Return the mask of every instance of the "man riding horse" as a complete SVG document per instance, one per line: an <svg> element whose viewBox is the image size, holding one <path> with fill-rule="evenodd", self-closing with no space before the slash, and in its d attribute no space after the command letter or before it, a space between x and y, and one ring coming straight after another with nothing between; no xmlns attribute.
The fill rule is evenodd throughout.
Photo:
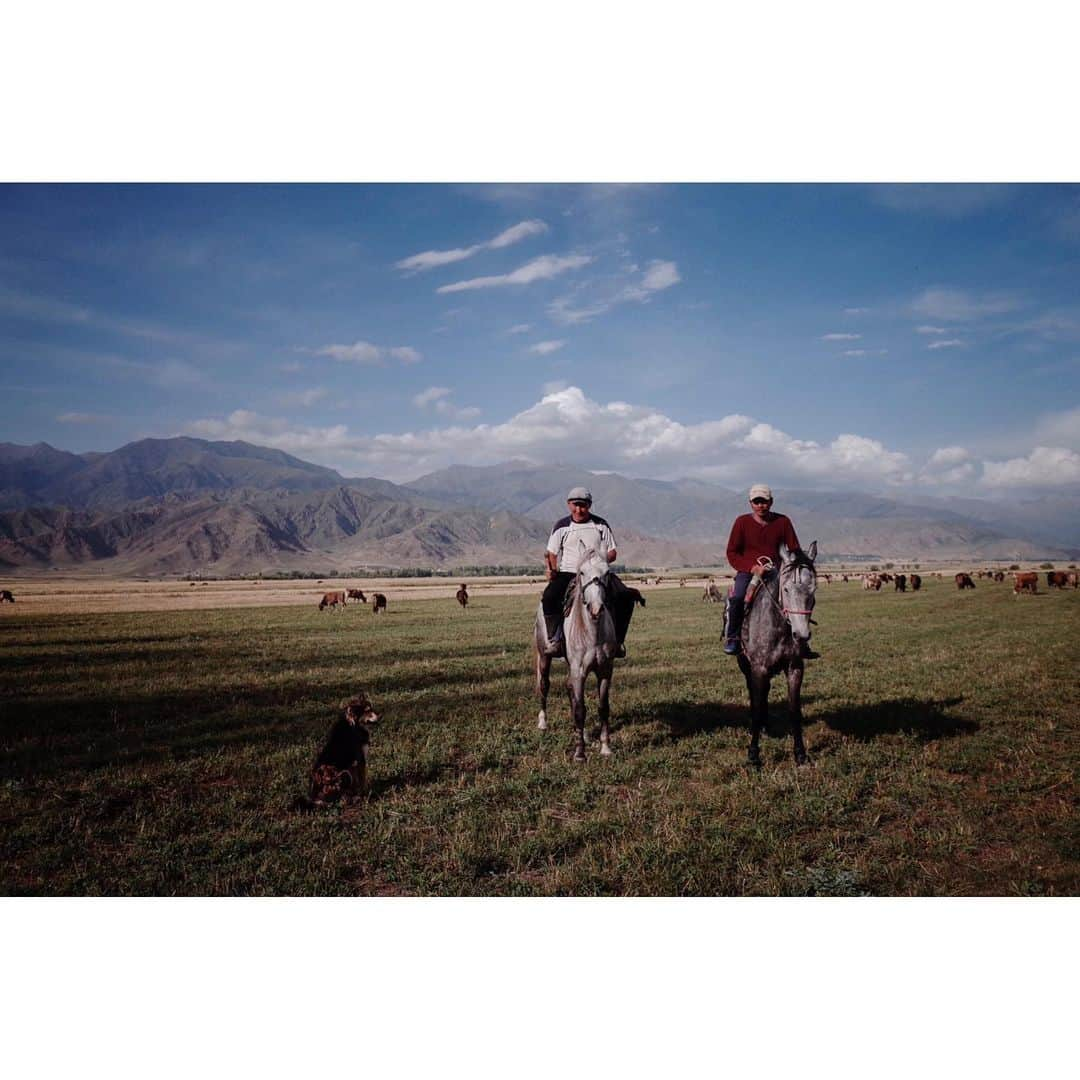
<svg viewBox="0 0 1080 1080"><path fill-rule="evenodd" d="M740 515L733 524L727 546L727 560L737 572L728 605L728 622L723 652L730 655L738 655L741 650L741 632L748 588L755 576L759 580L780 564L780 546L782 542L793 553L801 550L792 522L786 515L772 513L773 496L770 488L763 484L755 484L748 490L752 513ZM800 653L803 659L817 659L820 654L811 650L805 641L800 643Z"/></svg>
<svg viewBox="0 0 1080 1080"><path fill-rule="evenodd" d="M598 552L610 565L618 557L615 541L607 520L591 513L592 495L585 487L574 487L567 495L568 515L554 524L545 552L547 585L542 600L547 635L549 655L557 655L562 645L562 627L567 589L574 579L579 566L588 552ZM613 615L618 643L617 657L626 657L624 642L635 604L635 598L614 573L610 573L614 591Z"/></svg>

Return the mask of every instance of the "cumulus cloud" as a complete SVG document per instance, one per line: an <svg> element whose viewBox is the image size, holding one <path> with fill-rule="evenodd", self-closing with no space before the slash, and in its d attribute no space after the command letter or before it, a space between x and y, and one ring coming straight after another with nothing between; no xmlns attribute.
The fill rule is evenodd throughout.
<svg viewBox="0 0 1080 1080"><path fill-rule="evenodd" d="M530 284L537 281L547 280L566 272L587 265L593 261L592 256L578 255L557 256L553 255L543 255L509 273L468 279L439 287L436 292L442 294L446 294L485 288Z"/></svg>
<svg viewBox="0 0 1080 1080"><path fill-rule="evenodd" d="M1019 457L1000 462L983 461L982 485L993 488L1023 487L1028 488L1051 488L1080 483L1080 453L1064 447L1037 446L1025 457Z"/></svg>
<svg viewBox="0 0 1080 1080"><path fill-rule="evenodd" d="M415 254L395 263L395 268L410 273L417 273L466 260L487 249L501 249L512 245L532 236L548 232L548 226L542 220L534 219L521 222L505 230L490 240L471 245L467 247L445 250L431 250Z"/></svg>
<svg viewBox="0 0 1080 1080"><path fill-rule="evenodd" d="M409 346L400 346L388 347L380 346L364 341L358 341L350 345L333 344L306 351L312 352L317 356L327 356L342 362L377 365L383 364L387 358L395 359L404 364L418 363L422 358L422 353Z"/></svg>
<svg viewBox="0 0 1080 1080"><path fill-rule="evenodd" d="M564 340L551 340L539 342L529 347L529 352L540 355L548 355L564 347L568 343Z"/></svg>
<svg viewBox="0 0 1080 1080"><path fill-rule="evenodd" d="M193 432L214 437L239 438L299 453L348 472L363 472L403 480L451 464L489 464L514 458L548 461L564 459L570 446L576 460L594 469L631 470L634 475L671 476L697 475L738 486L764 474L778 482L809 481L834 487L908 483L914 474L907 456L864 436L845 432L826 444L798 438L768 423L738 413L686 425L650 406L617 400L606 402L593 401L578 387L553 384L538 402L501 423L465 425L466 411L454 407L447 387L428 387L423 406L451 421L449 426L397 434L358 431L354 434L340 425L324 428L306 427L240 410L224 420L204 420L193 426Z"/></svg>
<svg viewBox="0 0 1080 1080"><path fill-rule="evenodd" d="M978 294L962 289L935 287L923 291L911 304L912 312L925 318L949 322L974 322L985 318L1010 312L1022 307L1022 302L1017 295L1005 292L994 292Z"/></svg>
<svg viewBox="0 0 1080 1080"><path fill-rule="evenodd" d="M849 341L861 339L862 335L857 333L828 333L821 336L823 341Z"/></svg>
<svg viewBox="0 0 1080 1080"><path fill-rule="evenodd" d="M929 458L920 473L919 478L921 482L941 486L948 486L969 482L976 476L977 468L972 455L966 448L958 446L938 448Z"/></svg>

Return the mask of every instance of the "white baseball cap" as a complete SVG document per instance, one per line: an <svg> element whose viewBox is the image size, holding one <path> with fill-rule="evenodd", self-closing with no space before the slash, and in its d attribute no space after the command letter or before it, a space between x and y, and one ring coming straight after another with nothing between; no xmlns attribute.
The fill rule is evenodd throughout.
<svg viewBox="0 0 1080 1080"><path fill-rule="evenodd" d="M751 500L757 497L762 497L772 501L773 497L770 487L764 484L753 484L749 490L749 497Z"/></svg>
<svg viewBox="0 0 1080 1080"><path fill-rule="evenodd" d="M571 489L566 498L566 502L575 502L579 501L586 502L591 504L592 500L592 496L587 488L579 486Z"/></svg>

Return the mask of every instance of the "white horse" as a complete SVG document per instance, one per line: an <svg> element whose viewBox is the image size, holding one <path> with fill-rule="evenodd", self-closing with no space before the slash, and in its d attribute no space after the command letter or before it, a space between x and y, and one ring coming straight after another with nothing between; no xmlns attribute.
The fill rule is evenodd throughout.
<svg viewBox="0 0 1080 1080"><path fill-rule="evenodd" d="M575 579L570 585L573 592L571 607L564 621L565 657L569 665L568 690L576 731L575 761L585 761L585 683L589 672L595 672L598 684L601 755L608 756L612 753L609 742L609 694L617 642L616 629L610 608L609 587L609 565L597 551L584 552ZM538 729L545 730L547 726L546 712L552 656L548 654L548 640L542 604L538 608L534 635L537 687L541 705L538 718Z"/></svg>

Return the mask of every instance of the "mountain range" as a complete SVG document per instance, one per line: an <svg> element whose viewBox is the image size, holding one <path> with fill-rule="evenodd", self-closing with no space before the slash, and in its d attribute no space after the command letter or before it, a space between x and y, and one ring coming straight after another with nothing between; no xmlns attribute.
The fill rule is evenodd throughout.
<svg viewBox="0 0 1080 1080"><path fill-rule="evenodd" d="M592 472L566 463L540 467L519 460L486 467L453 466L400 485L377 478L351 478L272 448L180 437L137 441L108 453L75 454L40 443L30 446L0 443L0 567L8 571L95 566L114 574L168 574L199 570L222 574L304 570L352 572L407 567L451 568L468 565L537 565L552 522L565 513L565 491L585 482L594 494L594 508L613 525L623 563L642 566L723 565L726 537L735 516L746 511L745 494L695 480L661 481ZM1080 498L1065 496L1009 504L975 499L893 498L867 494L792 490L780 493L777 508L791 516L804 543L817 538L824 558L1016 560L1080 558Z"/></svg>

